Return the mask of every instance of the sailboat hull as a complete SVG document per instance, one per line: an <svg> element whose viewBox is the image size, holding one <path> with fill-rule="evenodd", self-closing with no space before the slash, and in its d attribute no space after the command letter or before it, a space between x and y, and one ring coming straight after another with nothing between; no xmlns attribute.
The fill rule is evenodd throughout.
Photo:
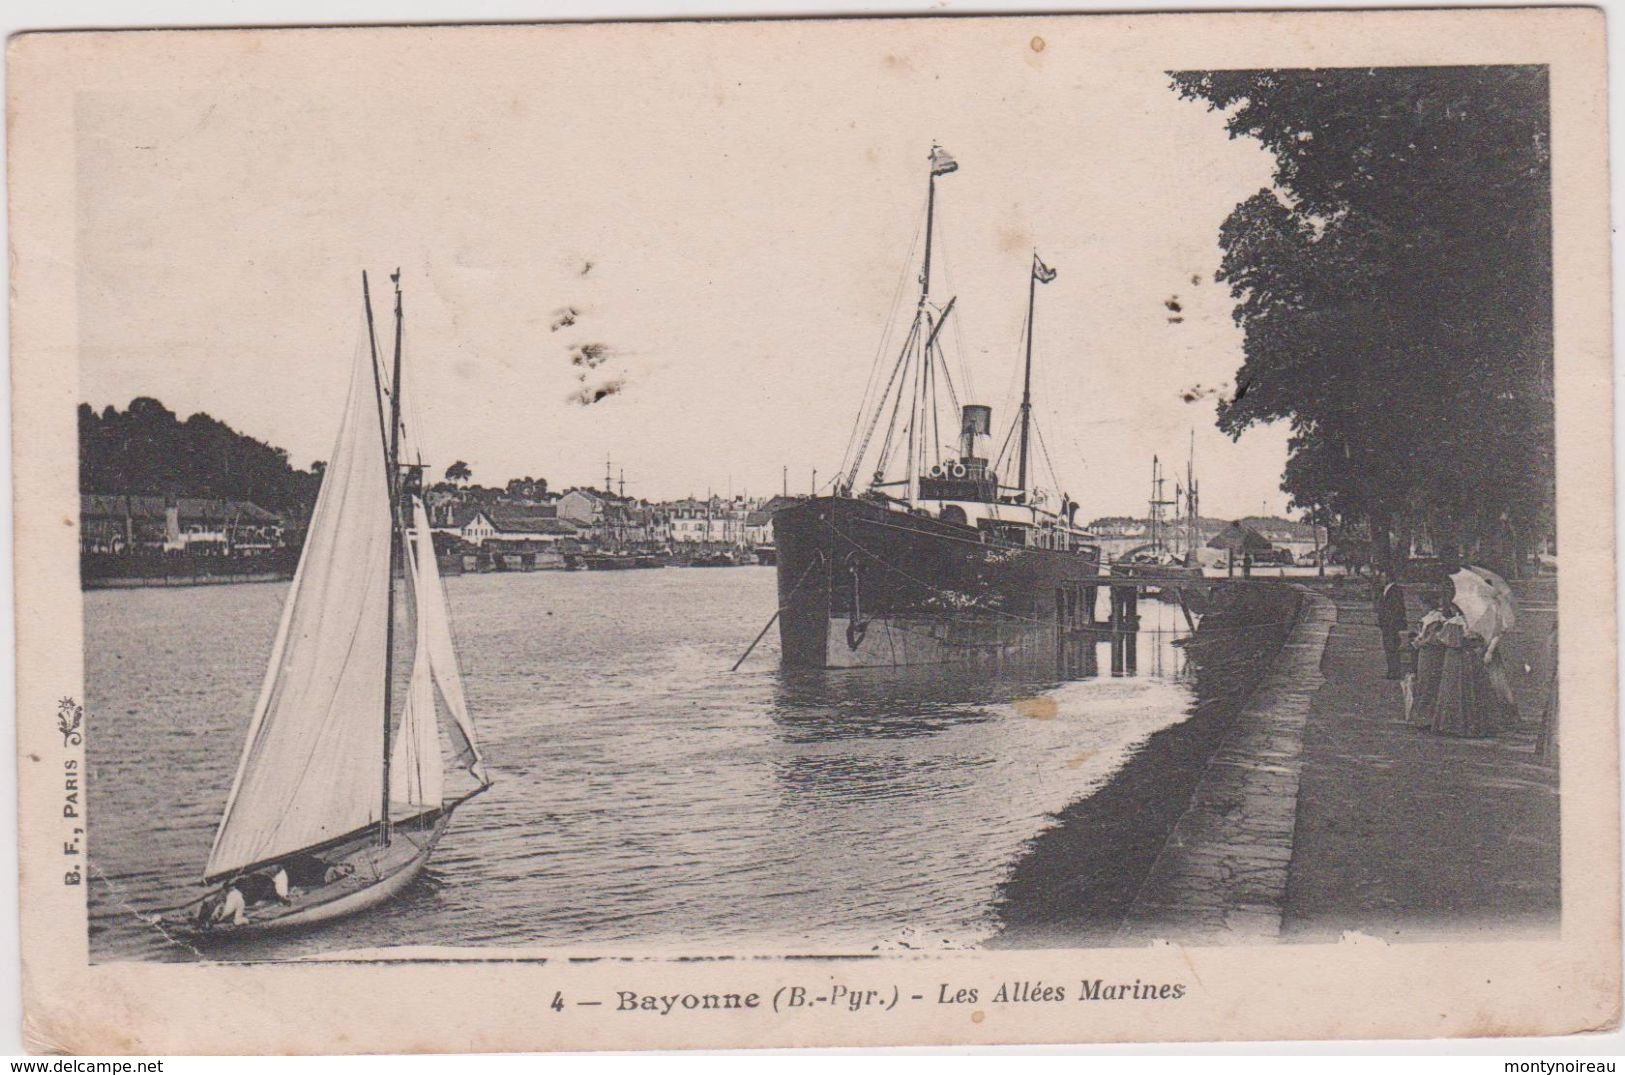
<svg viewBox="0 0 1625 1075"><path fill-rule="evenodd" d="M319 860L326 866L349 866L353 873L333 881L291 892L288 902L268 901L248 906L246 923L200 923L199 912L210 896L181 908L164 919L167 930L192 943L216 943L307 928L357 914L386 903L402 893L418 878L449 823L456 802L445 807L399 819L394 825L390 846L379 845L375 834L363 835L322 853Z"/></svg>

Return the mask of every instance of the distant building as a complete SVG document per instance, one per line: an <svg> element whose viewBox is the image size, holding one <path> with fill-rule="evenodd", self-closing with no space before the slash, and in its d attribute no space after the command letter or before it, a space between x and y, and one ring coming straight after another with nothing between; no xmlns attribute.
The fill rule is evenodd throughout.
<svg viewBox="0 0 1625 1075"><path fill-rule="evenodd" d="M438 531L454 535L474 546L482 546L489 542L508 544L522 543L537 546L545 546L581 536L581 528L570 520L560 519L552 506L542 505L520 507L502 504L487 505L463 505L453 511L447 525L435 527Z"/></svg>
<svg viewBox="0 0 1625 1075"><path fill-rule="evenodd" d="M174 497L106 494L82 494L81 499L80 534L82 552L91 553L127 554L140 552L227 556L255 555L283 547L287 530L282 516L248 501L219 498Z"/></svg>
<svg viewBox="0 0 1625 1075"><path fill-rule="evenodd" d="M558 517L575 523L584 530L601 530L603 526L605 499L594 492L581 489L572 489L561 496L555 505Z"/></svg>
<svg viewBox="0 0 1625 1075"><path fill-rule="evenodd" d="M760 506L742 497L729 500L715 496L706 500L691 498L666 503L659 506L669 517L672 542L676 544L723 544L739 546L755 543L748 532L751 514Z"/></svg>
<svg viewBox="0 0 1625 1075"><path fill-rule="evenodd" d="M1213 549L1212 541L1234 523L1238 523L1257 535L1268 547L1291 552L1295 560L1312 558L1315 549L1325 545L1326 531L1303 522L1276 517L1248 516L1236 521L1203 517L1197 520L1199 546ZM1150 545L1153 537L1148 519L1118 516L1097 518L1086 528L1098 538L1104 555L1110 560L1123 559ZM1184 523L1166 518L1163 522L1162 543L1182 555L1186 541Z"/></svg>
<svg viewBox="0 0 1625 1075"><path fill-rule="evenodd" d="M1327 532L1324 527L1317 527L1308 523L1275 517L1248 516L1240 521L1249 527L1270 543L1273 548L1291 552L1296 560L1312 559L1316 549L1324 547L1327 539Z"/></svg>
<svg viewBox="0 0 1625 1075"><path fill-rule="evenodd" d="M1270 541L1254 529L1241 521L1236 521L1223 529L1208 542L1208 547L1222 550L1239 558L1245 554L1270 551L1274 548Z"/></svg>

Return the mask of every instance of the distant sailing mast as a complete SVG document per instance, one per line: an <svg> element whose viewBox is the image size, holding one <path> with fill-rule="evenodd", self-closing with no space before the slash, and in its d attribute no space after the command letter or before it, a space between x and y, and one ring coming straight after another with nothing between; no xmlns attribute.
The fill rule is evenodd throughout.
<svg viewBox="0 0 1625 1075"><path fill-rule="evenodd" d="M1194 428L1190 436L1190 446L1187 464L1187 472L1184 493L1184 510L1186 526L1186 545L1184 559L1187 564L1196 564L1201 543L1201 535L1199 501L1199 487L1194 475Z"/></svg>
<svg viewBox="0 0 1625 1075"><path fill-rule="evenodd" d="M1153 459L1152 484L1152 493L1149 503L1148 524L1151 554L1159 556L1168 551L1166 541L1166 520L1163 508L1175 506L1178 501L1165 499L1163 492L1166 480L1163 474L1159 457L1154 454Z"/></svg>

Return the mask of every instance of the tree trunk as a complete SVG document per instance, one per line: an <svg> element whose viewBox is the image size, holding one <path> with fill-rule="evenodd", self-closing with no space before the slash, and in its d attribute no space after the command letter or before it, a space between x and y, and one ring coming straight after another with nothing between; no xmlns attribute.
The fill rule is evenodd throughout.
<svg viewBox="0 0 1625 1075"><path fill-rule="evenodd" d="M1401 579L1407 567L1411 552L1413 535L1413 521L1407 513L1400 513L1395 520L1395 542L1390 554L1392 559L1394 576Z"/></svg>
<svg viewBox="0 0 1625 1075"><path fill-rule="evenodd" d="M1393 567L1392 545L1389 530L1390 517L1387 511L1373 509L1368 516L1368 527L1371 539L1371 556L1373 564L1379 574L1386 576L1392 573Z"/></svg>

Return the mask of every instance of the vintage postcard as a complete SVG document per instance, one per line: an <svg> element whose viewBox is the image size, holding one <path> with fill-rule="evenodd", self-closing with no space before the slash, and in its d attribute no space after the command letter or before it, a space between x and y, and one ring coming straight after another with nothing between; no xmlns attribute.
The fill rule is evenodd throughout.
<svg viewBox="0 0 1625 1075"><path fill-rule="evenodd" d="M373 1052L1549 1035L1615 1027L1621 998L1605 21L1595 9L1552 9L608 23L517 26L23 34L8 46L24 996L28 1047L41 1052Z"/></svg>

